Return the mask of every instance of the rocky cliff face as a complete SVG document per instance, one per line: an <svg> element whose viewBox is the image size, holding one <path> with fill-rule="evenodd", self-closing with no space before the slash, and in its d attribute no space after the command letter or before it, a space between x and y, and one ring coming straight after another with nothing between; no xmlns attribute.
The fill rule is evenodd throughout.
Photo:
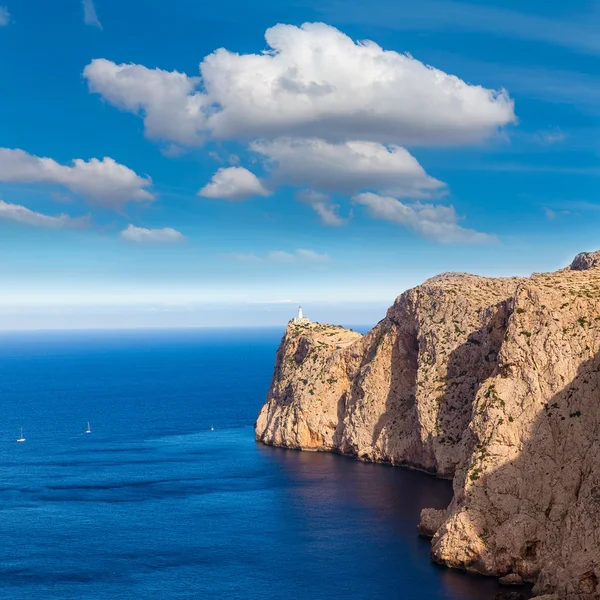
<svg viewBox="0 0 600 600"><path fill-rule="evenodd" d="M303 449L335 451L371 461L381 461L423 469L444 477L454 477L454 499L447 511L424 511L420 532L432 536L432 558L449 566L496 576L513 573L535 583L535 592L570 599L600 599L600 276L600 253L579 254L569 268L551 274L536 274L529 278L493 279L461 274L443 274L399 296L385 318L365 336L335 326L289 324L278 353L272 385L256 424L256 438L264 443Z"/></svg>

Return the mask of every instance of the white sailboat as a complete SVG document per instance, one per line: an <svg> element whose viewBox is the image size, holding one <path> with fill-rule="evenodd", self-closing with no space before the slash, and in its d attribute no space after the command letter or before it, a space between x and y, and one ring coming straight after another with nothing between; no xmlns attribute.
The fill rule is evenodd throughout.
<svg viewBox="0 0 600 600"><path fill-rule="evenodd" d="M85 432L87 434L91 434L90 422L87 423L87 428Z"/></svg>
<svg viewBox="0 0 600 600"><path fill-rule="evenodd" d="M21 426L20 432L20 436L17 440L17 442L21 443L26 441L26 440L23 435L23 429Z"/></svg>
<svg viewBox="0 0 600 600"><path fill-rule="evenodd" d="M214 431L214 426L211 425L211 426L210 430L213 431Z"/></svg>

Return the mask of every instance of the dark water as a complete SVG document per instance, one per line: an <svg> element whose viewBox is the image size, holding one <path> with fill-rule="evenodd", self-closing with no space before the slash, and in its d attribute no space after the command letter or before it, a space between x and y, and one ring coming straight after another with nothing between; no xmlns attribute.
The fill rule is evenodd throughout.
<svg viewBox="0 0 600 600"><path fill-rule="evenodd" d="M0 340L0 593L1 599L172 599L205 598L260 599L372 599L377 598L483 600L493 598L497 589L493 581L465 576L430 564L428 543L416 536L415 528L421 506L446 506L451 493L449 484L415 472L361 463L334 455L279 450L254 444L252 425L268 386L281 330L179 332L2 334ZM16 443L21 424L27 441ZM82 433L89 419L93 434Z"/></svg>

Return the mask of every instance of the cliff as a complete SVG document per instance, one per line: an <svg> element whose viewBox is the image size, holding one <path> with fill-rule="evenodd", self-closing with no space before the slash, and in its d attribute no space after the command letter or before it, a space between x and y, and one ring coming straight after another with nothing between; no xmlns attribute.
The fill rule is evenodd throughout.
<svg viewBox="0 0 600 600"><path fill-rule="evenodd" d="M454 498L447 511L424 510L419 531L432 537L432 559L449 566L495 576L514 574L535 583L534 592L561 599L600 599L600 253L588 253L577 256L569 268L528 278L493 279L463 274L443 274L399 296L383 320L365 336L342 328L315 324L289 324L279 349L271 388L256 424L256 438L264 443L302 449L335 451L362 459L418 468L454 480Z"/></svg>

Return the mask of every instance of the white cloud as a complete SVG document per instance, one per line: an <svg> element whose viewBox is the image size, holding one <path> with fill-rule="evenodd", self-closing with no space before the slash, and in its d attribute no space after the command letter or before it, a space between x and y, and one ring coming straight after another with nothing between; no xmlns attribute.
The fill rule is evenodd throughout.
<svg viewBox="0 0 600 600"><path fill-rule="evenodd" d="M453 206L434 205L417 202L408 204L401 202L395 198L382 196L371 193L362 193L353 198L354 203L366 206L372 217L390 222L411 229L423 238L442 243L471 243L476 244L491 243L498 240L495 236L464 228L457 224L459 219Z"/></svg>
<svg viewBox="0 0 600 600"><path fill-rule="evenodd" d="M0 26L6 26L10 23L11 16L8 10L5 6L0 6Z"/></svg>
<svg viewBox="0 0 600 600"><path fill-rule="evenodd" d="M205 139L206 127L206 120L203 108L209 106L209 99L202 93L195 90L201 81L199 77L191 77L175 71L170 72L159 69L149 69L141 65L129 64L118 65L105 59L95 59L85 67L83 74L88 81L90 91L101 94L108 102L121 109L136 114L142 114L144 118L145 132L148 138L170 141L189 146L201 145Z"/></svg>
<svg viewBox="0 0 600 600"><path fill-rule="evenodd" d="M308 185L316 189L351 193L364 190L383 190L397 197L428 197L441 192L444 187L443 183L429 176L413 156L403 148L396 146L386 147L376 142L353 141L340 144L332 144L320 139L302 139L278 138L272 141L257 141L252 143L250 147L273 163L273 177L276 183L288 183L294 185Z"/></svg>
<svg viewBox="0 0 600 600"><path fill-rule="evenodd" d="M130 201L150 201L155 198L146 188L152 185L151 178L138 176L134 171L108 157L101 160L94 158L87 161L75 158L70 166L62 165L49 158L41 158L17 149L0 148L0 182L48 184L62 186L96 204L115 209Z"/></svg>
<svg viewBox="0 0 600 600"><path fill-rule="evenodd" d="M241 201L249 198L253 196L267 196L268 192L263 186L259 179L252 173L243 167L230 167L226 168L220 168L213 176L210 182L199 191L198 195L210 198L219 198L234 201Z"/></svg>
<svg viewBox="0 0 600 600"><path fill-rule="evenodd" d="M200 64L200 77L133 64L117 64L105 59L95 59L83 70L90 89L118 108L143 116L147 137L186 147L202 145L206 140L242 140L266 160L273 173L266 184L242 167L220 169L198 194L208 197L241 200L254 195L264 195L281 183L328 192L379 192L385 197L420 199L435 197L444 192L446 185L430 176L403 146L413 145L437 146L477 143L496 134L503 127L516 121L513 102L504 90L494 90L471 84L421 62L409 55L385 50L371 41L356 42L337 29L322 23L307 23L299 27L279 24L266 31L267 49L258 54L237 54L222 48L205 57ZM465 229L447 219L444 225L437 223L437 232L425 233L426 221L418 215L425 210L421 204L402 205L415 212L413 228L432 239L485 236ZM325 224L340 225L338 206L324 200L307 201Z"/></svg>
<svg viewBox="0 0 600 600"><path fill-rule="evenodd" d="M184 241L186 238L179 232L172 228L150 229L137 227L130 224L126 229L121 232L120 237L124 240L137 243L174 243Z"/></svg>
<svg viewBox="0 0 600 600"><path fill-rule="evenodd" d="M372 41L356 43L337 29L322 23L308 23L300 27L279 24L267 30L265 37L270 50L258 55L237 55L222 48L205 58L200 67L207 94L222 108L209 115L208 126L216 137L246 136L272 137L297 134L334 140L359 139L402 144L461 143L481 140L514 119L512 102L505 94L467 84L458 78L427 66L412 57L383 49Z"/></svg>
<svg viewBox="0 0 600 600"><path fill-rule="evenodd" d="M229 253L230 257L240 261L257 263L262 262L291 263L325 263L331 260L327 254L322 254L310 249L298 249L291 252L279 250L271 251L265 254L247 253Z"/></svg>
<svg viewBox="0 0 600 600"><path fill-rule="evenodd" d="M37 212L31 210L21 205L13 204L0 200L0 220L10 221L33 227L54 229L71 228L85 228L90 226L90 217L88 216L73 218L63 213L57 216L50 216Z"/></svg>
<svg viewBox="0 0 600 600"><path fill-rule="evenodd" d="M421 144L430 145L474 143L493 135L497 129L515 120L513 103L506 93L468 84L456 77L424 64L410 56L384 50L372 41L355 42L337 29L322 23L308 23L299 27L279 24L267 30L265 36L269 49L260 54L236 54L220 48L200 63L201 79L133 64L121 66L104 59L95 59L83 70L91 91L99 93L112 104L134 113L144 112L147 135L187 144L200 144L205 133L217 138L319 137L331 141L364 140L395 144Z"/></svg>
<svg viewBox="0 0 600 600"><path fill-rule="evenodd" d="M93 0L82 0L83 7L84 13L84 24L92 26L102 29L102 26L98 18L94 4Z"/></svg>
<svg viewBox="0 0 600 600"><path fill-rule="evenodd" d="M327 195L311 189L305 189L297 192L296 197L299 201L303 202L311 206L319 216L323 223L330 226L339 226L344 224L348 221L338 215L339 205L332 203L330 197Z"/></svg>

